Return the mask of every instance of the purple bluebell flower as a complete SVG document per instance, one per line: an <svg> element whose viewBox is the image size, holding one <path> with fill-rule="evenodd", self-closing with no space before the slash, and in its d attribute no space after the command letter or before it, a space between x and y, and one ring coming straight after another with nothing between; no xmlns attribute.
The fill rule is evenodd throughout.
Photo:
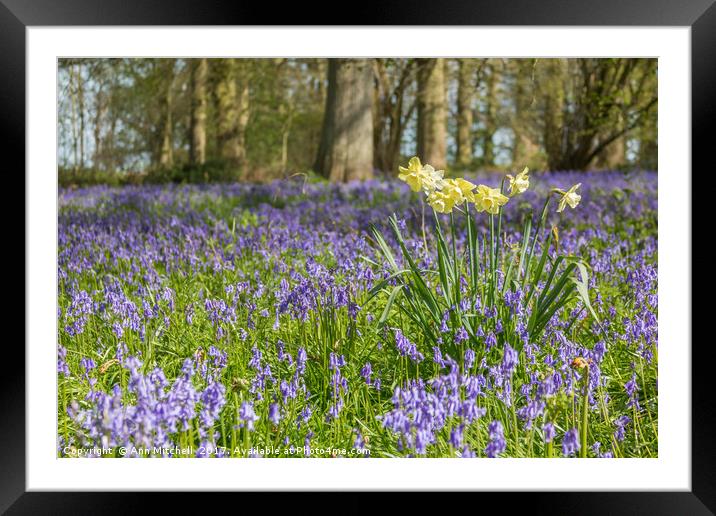
<svg viewBox="0 0 716 516"><path fill-rule="evenodd" d="M504 349L503 358L501 365L502 374L509 377L513 373L516 368L519 361L519 357L517 351L508 344L506 344Z"/></svg>
<svg viewBox="0 0 716 516"><path fill-rule="evenodd" d="M366 442L362 434L358 429L354 429L356 436L354 440L353 445L354 449L361 451L364 451L366 448Z"/></svg>
<svg viewBox="0 0 716 516"><path fill-rule="evenodd" d="M562 445L562 454L565 456L570 456L575 454L580 450L579 433L576 428L572 428L566 432L563 438Z"/></svg>
<svg viewBox="0 0 716 516"><path fill-rule="evenodd" d="M623 416L618 417L614 422L616 429L613 434L615 439L619 442L625 441L626 433L626 428L632 419L625 415L621 415Z"/></svg>
<svg viewBox="0 0 716 516"><path fill-rule="evenodd" d="M497 457L506 450L506 441L504 435L504 430L500 421L495 420L490 423L488 428L489 434L489 441L485 449L485 454L492 459Z"/></svg>
<svg viewBox="0 0 716 516"><path fill-rule="evenodd" d="M464 425L459 425L454 427L453 427L450 433L450 444L455 448L461 449L463 442Z"/></svg>
<svg viewBox="0 0 716 516"><path fill-rule="evenodd" d="M460 327L457 331L454 338L455 343L458 344L465 341L469 338L467 331L462 327Z"/></svg>
<svg viewBox="0 0 716 516"><path fill-rule="evenodd" d="M254 423L259 419L255 414L253 404L247 401L246 401L241 404L239 412L239 418L241 422L239 426L242 427L246 427L248 431L253 431L254 427Z"/></svg>
<svg viewBox="0 0 716 516"><path fill-rule="evenodd" d="M59 344L58 346L57 372L62 374L66 377L70 377L70 371L68 366L66 362L67 349Z"/></svg>
<svg viewBox="0 0 716 516"><path fill-rule="evenodd" d="M416 345L408 340L399 329L396 329L394 334L395 336L395 343L400 355L403 356L408 356L412 361L417 363L422 361L425 357L418 350Z"/></svg>
<svg viewBox="0 0 716 516"><path fill-rule="evenodd" d="M464 359L464 365L466 370L467 370L471 369L474 363L476 356L474 350L470 348L469 348L465 350Z"/></svg>
<svg viewBox="0 0 716 516"><path fill-rule="evenodd" d="M631 378L624 386L625 389L629 397L629 399L627 403L627 407L630 408L634 407L638 410L640 410L638 395L639 388L636 380L637 376L634 372Z"/></svg>
<svg viewBox="0 0 716 516"><path fill-rule="evenodd" d="M544 439L545 443L551 443L555 435L555 428L553 423L551 422L546 422L543 426Z"/></svg>
<svg viewBox="0 0 716 516"><path fill-rule="evenodd" d="M94 360L91 358L85 357L80 360L80 364L81 366L84 370L86 376L89 376L90 371L96 368L96 364Z"/></svg>
<svg viewBox="0 0 716 516"><path fill-rule="evenodd" d="M281 419L280 409L277 403L270 403L269 408L268 418L274 425L278 425Z"/></svg>
<svg viewBox="0 0 716 516"><path fill-rule="evenodd" d="M497 343L497 339L494 333L492 332L491 332L487 335L485 343L486 347L486 350L489 351L494 347L495 347Z"/></svg>
<svg viewBox="0 0 716 516"><path fill-rule="evenodd" d="M225 395L225 388L221 382L211 382L202 393L200 398L203 406L201 413L201 418L202 424L206 427L211 427L218 418L221 410L226 402Z"/></svg>
<svg viewBox="0 0 716 516"><path fill-rule="evenodd" d="M441 367L441 368L445 366L445 362L443 358L442 353L439 347L434 345L433 350L434 354L433 357L433 361Z"/></svg>
<svg viewBox="0 0 716 516"><path fill-rule="evenodd" d="M364 379L366 384L371 385L372 367L370 362L366 362L366 363L361 370L361 375Z"/></svg>

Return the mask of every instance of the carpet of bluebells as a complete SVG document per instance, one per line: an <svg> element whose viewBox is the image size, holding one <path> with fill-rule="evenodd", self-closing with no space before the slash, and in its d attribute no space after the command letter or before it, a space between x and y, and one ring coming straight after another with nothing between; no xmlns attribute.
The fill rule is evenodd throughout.
<svg viewBox="0 0 716 516"><path fill-rule="evenodd" d="M657 453L657 175L645 172L533 173L533 187L504 208L505 249L520 245L521 220L532 210L540 210L548 188L582 183L579 207L548 215L548 229L557 226L559 252L582 257L590 265L589 293L598 321L576 300L548 321L541 342L531 342L519 331L530 310L520 291L506 290L504 302L516 322L519 346L504 345L502 324L476 303L485 324L479 328L479 349L467 345L461 357L427 340L410 320L388 306L384 293L371 298L368 291L388 275L369 231L371 223L386 229L389 215L396 213L409 250L423 268L434 268L435 242L426 227L434 223L431 209L401 182L380 180L346 184L306 183L298 179L262 184L135 186L62 189L59 193L58 285L58 456L287 457L388 457L580 457L581 400L588 399L587 457L655 457ZM443 325L440 338L457 344L466 338L464 330ZM464 231L459 230L455 243L459 254L465 249ZM486 217L477 218L480 235L487 234ZM479 179L495 186L500 178L485 175ZM575 359L588 361L590 368L574 368Z"/></svg>

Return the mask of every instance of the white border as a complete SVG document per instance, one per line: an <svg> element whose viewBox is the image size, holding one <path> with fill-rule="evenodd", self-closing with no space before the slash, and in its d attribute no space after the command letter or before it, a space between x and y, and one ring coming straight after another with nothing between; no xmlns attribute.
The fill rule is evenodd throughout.
<svg viewBox="0 0 716 516"><path fill-rule="evenodd" d="M690 168L690 28L580 28L516 27L404 28L74 28L32 27L27 29L27 253L29 269L27 275L27 490L37 490L332 489L625 490L690 490L691 399L690 394ZM56 460L55 368L56 320L56 60L58 56L166 56L513 56L659 56L659 290L660 296L659 459L584 460L505 459L497 460L414 459L354 460L137 460Z"/></svg>

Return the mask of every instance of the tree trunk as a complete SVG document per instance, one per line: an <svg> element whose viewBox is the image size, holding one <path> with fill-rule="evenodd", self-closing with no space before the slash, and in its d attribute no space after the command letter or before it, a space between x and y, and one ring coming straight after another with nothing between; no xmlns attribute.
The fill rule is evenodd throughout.
<svg viewBox="0 0 716 516"><path fill-rule="evenodd" d="M240 77L239 62L235 59L222 59L218 64L218 80L216 88L216 95L218 107L218 135L220 155L229 166L236 168L238 177L246 163L245 133L249 115L249 83L246 77Z"/></svg>
<svg viewBox="0 0 716 516"><path fill-rule="evenodd" d="M287 107L288 111L285 122L282 128L281 162L281 172L283 173L287 172L288 168L288 150L289 140L294 113L293 109L290 105Z"/></svg>
<svg viewBox="0 0 716 516"><path fill-rule="evenodd" d="M437 169L444 169L447 164L447 94L445 76L445 58L420 59L418 77L418 110L417 153L421 160Z"/></svg>
<svg viewBox="0 0 716 516"><path fill-rule="evenodd" d="M415 99L406 99L406 89L414 80L415 63L413 59L397 60L374 59L374 68L376 79L376 86L374 90L374 168L390 174L396 174L400 157L400 147L406 121L410 119L416 107Z"/></svg>
<svg viewBox="0 0 716 516"><path fill-rule="evenodd" d="M191 165L203 165L206 160L206 110L207 106L206 89L208 73L208 60L205 58L191 61L191 77L192 97L191 116L190 161Z"/></svg>
<svg viewBox="0 0 716 516"><path fill-rule="evenodd" d="M162 133L160 157L160 166L163 168L171 168L173 165L173 118L172 114L173 106L173 93L174 65L175 63L173 59L168 59L164 64L164 71L166 74L166 89L161 101L162 103Z"/></svg>
<svg viewBox="0 0 716 516"><path fill-rule="evenodd" d="M496 86L497 82L497 71L495 65L490 65L487 70L488 74L486 81L485 113L484 118L483 147L483 166L487 168L494 168L495 155L493 138L497 128L497 118L496 114L498 103L496 96L497 90Z"/></svg>
<svg viewBox="0 0 716 516"><path fill-rule="evenodd" d="M75 75L76 73L74 65L69 66L69 75L71 102L71 123L73 146L72 144L73 152L73 168L76 173L79 169L79 133L77 107L78 102L77 99L77 92Z"/></svg>
<svg viewBox="0 0 716 516"><path fill-rule="evenodd" d="M656 139L644 139L639 141L639 147L637 161L638 167L645 170L656 171L658 168L658 148Z"/></svg>
<svg viewBox="0 0 716 516"><path fill-rule="evenodd" d="M472 105L475 93L475 89L474 82L476 69L474 59L459 59L458 93L457 106L457 163L458 167L466 168L471 166L473 157L473 138L472 134L473 118L473 107Z"/></svg>
<svg viewBox="0 0 716 516"><path fill-rule="evenodd" d="M102 169L101 164L103 156L103 151L102 128L107 110L106 101L103 86L104 82L100 80L98 90L96 94L96 101L94 127L94 145L93 168L96 170Z"/></svg>
<svg viewBox="0 0 716 516"><path fill-rule="evenodd" d="M598 155L595 164L597 168L609 170L615 170L626 163L626 141L625 137L620 137L604 148Z"/></svg>
<svg viewBox="0 0 716 516"><path fill-rule="evenodd" d="M78 105L79 113L79 132L80 138L79 142L80 144L79 151L80 169L84 169L85 165L85 116L84 93L84 79L82 75L82 65L79 65L79 70L77 76Z"/></svg>
<svg viewBox="0 0 716 516"><path fill-rule="evenodd" d="M330 59L328 65L328 88L321 141L315 166L315 170L334 182L370 179L373 174L373 115L372 111L373 93L373 73L371 59Z"/></svg>
<svg viewBox="0 0 716 516"><path fill-rule="evenodd" d="M566 157L566 150L568 143L567 133L568 129L565 117L568 113L565 100L566 79L565 62L559 59L550 59L545 62L546 79L543 91L544 112L542 113L543 119L543 142L547 159L547 163L550 170L568 170L572 168L571 164Z"/></svg>
<svg viewBox="0 0 716 516"><path fill-rule="evenodd" d="M536 59L513 61L510 65L509 72L512 76L513 86L512 94L514 101L514 112L510 124L514 135L511 152L511 166L514 171L520 171L526 166L533 170L545 169L546 165L544 154L539 144L540 133L535 128L535 124L531 121L536 103L535 80L534 76L537 63Z"/></svg>

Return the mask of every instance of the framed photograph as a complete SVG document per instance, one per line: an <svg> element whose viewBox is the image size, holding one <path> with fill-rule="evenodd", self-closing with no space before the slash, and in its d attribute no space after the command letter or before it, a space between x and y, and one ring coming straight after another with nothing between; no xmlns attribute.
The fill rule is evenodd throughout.
<svg viewBox="0 0 716 516"><path fill-rule="evenodd" d="M716 9L709 0L682 5L665 0L610 3L509 1L483 7L460 1L424 6L359 4L349 23L317 25L297 11L233 3L159 2L152 4L0 0L3 126L26 192L26 340L24 353L7 345L12 366L5 378L1 509L9 514L91 514L140 510L150 491L169 507L187 508L183 491L354 491L464 491L497 497L507 491L532 511L565 514L712 514L716 509L712 407L705 345L692 338L692 321L702 307L691 302L692 169L706 158L706 139L714 119Z"/></svg>

